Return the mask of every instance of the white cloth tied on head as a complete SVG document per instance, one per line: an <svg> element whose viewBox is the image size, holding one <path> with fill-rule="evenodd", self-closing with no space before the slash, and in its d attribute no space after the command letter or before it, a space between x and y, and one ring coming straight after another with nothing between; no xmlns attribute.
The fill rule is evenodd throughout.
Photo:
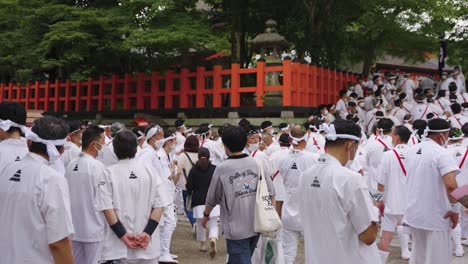
<svg viewBox="0 0 468 264"><path fill-rule="evenodd" d="M427 137L427 136L429 132L440 133L446 132L450 131L450 128L437 130L432 130L428 127L430 126L427 126L424 131L423 137Z"/></svg>
<svg viewBox="0 0 468 264"><path fill-rule="evenodd" d="M47 153L49 157L49 162L52 163L57 159L60 157L60 153L57 149L56 146L61 146L65 145L66 141L65 137L64 139L48 140L40 138L39 136L30 129L28 129L25 134L26 139L30 140L37 143L41 143L45 145L47 149Z"/></svg>
<svg viewBox="0 0 468 264"><path fill-rule="evenodd" d="M28 129L23 125L18 124L10 120L4 120L0 119L0 129L2 129L4 131L8 131L11 127L15 127L20 128L25 135Z"/></svg>
<svg viewBox="0 0 468 264"><path fill-rule="evenodd" d="M146 138L149 139L151 138L159 132L163 130L162 129L159 125L157 125L153 126L151 129L150 128L146 134Z"/></svg>
<svg viewBox="0 0 468 264"><path fill-rule="evenodd" d="M280 129L280 131L285 131L289 129L290 129L290 125L288 125L285 127Z"/></svg>
<svg viewBox="0 0 468 264"><path fill-rule="evenodd" d="M293 137L290 133L289 136L292 140L292 144L294 145L298 145L300 143L298 142L305 141L307 139L307 135L306 133L303 137L299 138Z"/></svg>
<svg viewBox="0 0 468 264"><path fill-rule="evenodd" d="M348 139L354 140L360 142L361 140L362 139L353 135L345 134L337 134L336 131L335 127L333 124L329 125L325 123L321 125L321 127L325 133L325 138L329 140L334 141L339 138Z"/></svg>

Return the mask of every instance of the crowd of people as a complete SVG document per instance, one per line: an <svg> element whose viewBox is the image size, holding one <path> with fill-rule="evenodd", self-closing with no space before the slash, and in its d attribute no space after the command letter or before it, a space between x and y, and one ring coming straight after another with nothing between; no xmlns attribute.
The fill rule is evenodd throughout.
<svg viewBox="0 0 468 264"><path fill-rule="evenodd" d="M416 84L409 74L376 74L369 79L347 84L336 104L322 105L302 124L275 124L265 119L258 128L245 118L234 124L225 124L216 128L206 122L194 130L187 127L184 120L175 120L174 129L164 128L157 124L130 128L119 122L104 126L73 120L63 120L48 116L35 120L31 127L26 127L26 110L22 104L15 102L0 103L0 247L1 263L178 263L178 257L171 253L171 243L178 219L186 217L192 226L201 252L209 251L211 258L218 253L218 238L221 234L226 240L228 264L258 263L255 252L260 238L254 227L257 184L262 171L265 176L268 192L282 222L277 238L283 250L283 257L279 263L295 263L299 241L304 238L306 263L386 263L394 233L398 234L402 258L416 264L448 264L454 256L464 256L463 244L468 246L468 211L450 194L457 188L468 184L468 97L461 68L456 68L449 78L446 72L440 84L428 78Z"/></svg>

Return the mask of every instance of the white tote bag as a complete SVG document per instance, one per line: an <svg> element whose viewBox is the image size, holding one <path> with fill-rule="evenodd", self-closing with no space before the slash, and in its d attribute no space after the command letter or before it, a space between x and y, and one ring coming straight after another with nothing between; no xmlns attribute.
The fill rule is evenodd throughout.
<svg viewBox="0 0 468 264"><path fill-rule="evenodd" d="M269 194L265 178L265 174L263 168L263 164L258 160L256 159L259 173L259 179L257 184L256 197L256 201L254 217L254 231L258 233L268 233L276 231L282 227L282 224L278 214L277 213L275 208L272 203L272 200Z"/></svg>

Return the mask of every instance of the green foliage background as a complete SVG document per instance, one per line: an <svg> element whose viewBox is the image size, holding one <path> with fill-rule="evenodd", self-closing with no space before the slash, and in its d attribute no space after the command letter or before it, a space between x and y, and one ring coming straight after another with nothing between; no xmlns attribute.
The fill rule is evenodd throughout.
<svg viewBox="0 0 468 264"><path fill-rule="evenodd" d="M85 79L96 76L158 70L162 70L180 65L193 66L204 62L200 57L207 56L215 52L230 54L230 62L241 62L243 66L247 65L255 51L251 50L248 43L259 33L264 31L264 22L273 17L279 24L278 30L292 43L299 53L310 52L313 62L333 67L363 61L365 71L379 55L386 54L401 56L409 60L422 60L425 52L437 53L439 48L439 35L446 35L449 40L448 49L451 63L468 67L467 57L468 43L466 37L468 29L464 28L449 35L458 19L468 20L468 1L450 0L285 0L207 0L203 3L191 0L0 0L0 82L52 79ZM422 13L432 19L426 22L421 18Z"/></svg>

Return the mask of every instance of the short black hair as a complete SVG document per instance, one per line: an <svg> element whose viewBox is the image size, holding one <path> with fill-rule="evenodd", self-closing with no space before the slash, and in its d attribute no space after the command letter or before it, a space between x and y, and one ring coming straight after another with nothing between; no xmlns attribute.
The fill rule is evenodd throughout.
<svg viewBox="0 0 468 264"><path fill-rule="evenodd" d="M264 121L260 124L262 125L260 126L262 130L267 128L273 125L274 124L270 121Z"/></svg>
<svg viewBox="0 0 468 264"><path fill-rule="evenodd" d="M83 123L79 120L67 120L65 121L69 127L70 133L74 132L82 128Z"/></svg>
<svg viewBox="0 0 468 264"><path fill-rule="evenodd" d="M406 143L408 142L411 136L411 131L405 126L402 125L394 127L395 134L398 135L401 140Z"/></svg>
<svg viewBox="0 0 468 264"><path fill-rule="evenodd" d="M385 131L389 131L393 128L394 124L394 123L391 119L387 118L381 118L377 123L377 128L382 129L385 133Z"/></svg>
<svg viewBox="0 0 468 264"><path fill-rule="evenodd" d="M174 124L175 124L175 128L178 129L182 126L184 125L185 121L181 119L177 119Z"/></svg>
<svg viewBox="0 0 468 264"><path fill-rule="evenodd" d="M348 107L355 107L356 105L356 103L351 101L351 102L348 103Z"/></svg>
<svg viewBox="0 0 468 264"><path fill-rule="evenodd" d="M238 122L238 125L241 127L245 127L250 125L251 124L249 120L248 122L248 120L244 118L242 119Z"/></svg>
<svg viewBox="0 0 468 264"><path fill-rule="evenodd" d="M347 90L345 89L343 89L339 91L339 94L340 98L347 94Z"/></svg>
<svg viewBox="0 0 468 264"><path fill-rule="evenodd" d="M133 126L132 131L137 137L138 138L145 135L145 128L140 126L136 126L138 127L134 127Z"/></svg>
<svg viewBox="0 0 468 264"><path fill-rule="evenodd" d="M449 90L450 92L454 92L458 90L457 84L455 82L451 82L449 85Z"/></svg>
<svg viewBox="0 0 468 264"><path fill-rule="evenodd" d="M219 137L222 137L224 129L227 127L232 126L230 123L226 123L224 124L220 127L218 129L218 133Z"/></svg>
<svg viewBox="0 0 468 264"><path fill-rule="evenodd" d="M69 128L67 124L62 120L54 117L49 116L45 116L34 121L32 128L31 126L31 131L38 135L41 138L47 140L56 140L65 139L69 132ZM46 145L38 142L32 142L29 147L30 151L38 154L47 155L47 149ZM58 151L64 146L56 146Z"/></svg>
<svg viewBox="0 0 468 264"><path fill-rule="evenodd" d="M400 99L396 99L394 102L395 106L401 106L402 102L402 100Z"/></svg>
<svg viewBox="0 0 468 264"><path fill-rule="evenodd" d="M88 148L90 144L94 141L98 141L103 133L104 133L104 129L96 125L89 125L84 131L82 137L82 149L84 149Z"/></svg>
<svg viewBox="0 0 468 264"><path fill-rule="evenodd" d="M465 137L468 137L468 123L467 123L463 124L463 125L461 129Z"/></svg>
<svg viewBox="0 0 468 264"><path fill-rule="evenodd" d="M446 95L446 90L439 90L437 94L437 96L438 98L443 97L447 96Z"/></svg>
<svg viewBox="0 0 468 264"><path fill-rule="evenodd" d="M187 152L198 153L199 149L199 142L196 136L194 135L190 135L192 136L187 137L184 144L184 151Z"/></svg>
<svg viewBox="0 0 468 264"><path fill-rule="evenodd" d="M417 119L416 121L415 119L412 125L413 130L417 132L416 133L418 136L418 142L421 139L427 126L427 122L426 121L421 119Z"/></svg>
<svg viewBox="0 0 468 264"><path fill-rule="evenodd" d="M406 93L403 92L399 94L399 99L403 100L404 99L407 97Z"/></svg>
<svg viewBox="0 0 468 264"><path fill-rule="evenodd" d="M138 144L136 135L131 131L124 129L117 133L113 139L112 143L114 148L114 152L119 160L128 159L134 158L136 154Z"/></svg>
<svg viewBox="0 0 468 264"><path fill-rule="evenodd" d="M430 130L443 130L448 129L451 127L449 122L446 120L438 118L435 118L428 121L428 126ZM441 132L429 132L428 136L434 135L439 133Z"/></svg>
<svg viewBox="0 0 468 264"><path fill-rule="evenodd" d="M247 135L244 129L238 126L232 126L230 127L226 127L223 132L222 141L225 147L231 152L238 152L242 151L245 147L247 143Z"/></svg>
<svg viewBox="0 0 468 264"><path fill-rule="evenodd" d="M353 121L349 120L335 120L335 121L331 123L334 125L336 133L339 134L345 134L355 136L359 138L361 138L361 130L360 126L356 125ZM330 140L326 138L326 147L333 146L337 146L343 144L347 142L352 139L337 138L336 140Z"/></svg>
<svg viewBox="0 0 468 264"><path fill-rule="evenodd" d="M0 119L5 120L9 120L16 123L20 125L25 125L26 123L27 113L25 107L21 104L17 102L5 101L0 103ZM9 127L11 128L7 131L4 131L10 133L11 133L15 131L22 133L21 129L17 127Z"/></svg>
<svg viewBox="0 0 468 264"><path fill-rule="evenodd" d="M456 114L460 113L461 112L461 108L460 104L456 103L455 103L450 106L450 107L453 113Z"/></svg>
<svg viewBox="0 0 468 264"><path fill-rule="evenodd" d="M291 145L289 135L287 134L281 134L281 136L280 136L278 141L281 147L282 146L289 147Z"/></svg>

